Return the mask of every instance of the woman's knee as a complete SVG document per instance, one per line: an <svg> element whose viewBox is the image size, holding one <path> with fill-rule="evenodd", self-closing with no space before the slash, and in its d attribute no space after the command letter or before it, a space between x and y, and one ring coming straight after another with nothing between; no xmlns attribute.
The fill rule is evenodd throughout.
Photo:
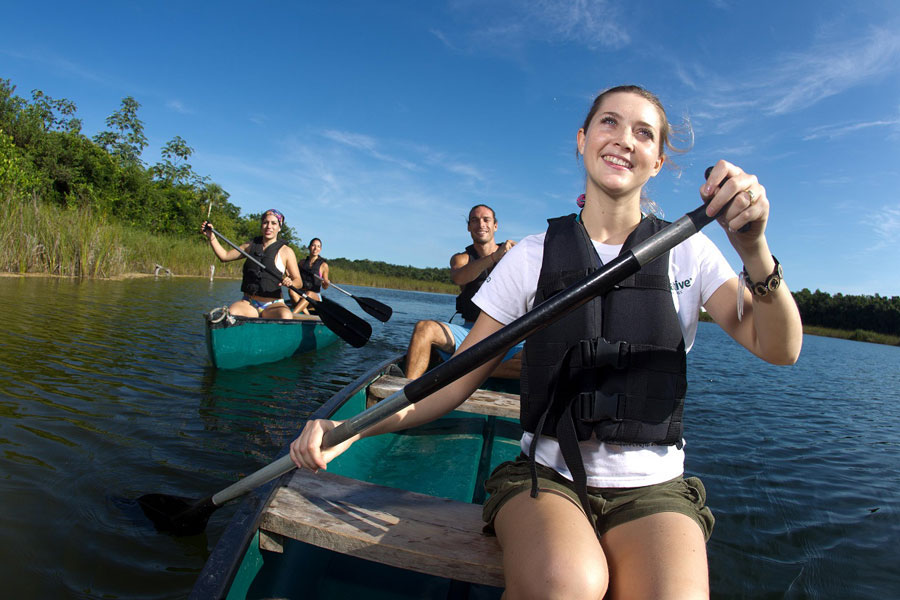
<svg viewBox="0 0 900 600"><path fill-rule="evenodd" d="M507 598L571 598L601 600L606 593L609 579L606 559L592 527L578 507L565 495L547 489L534 499L525 491L513 496L505 502L495 518L494 525L503 550Z"/></svg>
<svg viewBox="0 0 900 600"><path fill-rule="evenodd" d="M605 565L586 561L574 561L546 555L544 562L539 568L524 568L507 567L505 599L542 599L602 600L608 588L608 578Z"/></svg>
<svg viewBox="0 0 900 600"><path fill-rule="evenodd" d="M247 302L243 300L235 302L228 309L230 314L245 317L258 317L258 311Z"/></svg>

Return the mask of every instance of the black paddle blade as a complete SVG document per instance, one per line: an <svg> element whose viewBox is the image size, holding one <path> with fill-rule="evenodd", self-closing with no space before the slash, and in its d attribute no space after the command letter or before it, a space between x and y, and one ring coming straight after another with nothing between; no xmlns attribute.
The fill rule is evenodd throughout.
<svg viewBox="0 0 900 600"><path fill-rule="evenodd" d="M387 322L392 317L392 308L376 300L365 297L358 297L354 296L354 298L358 304L365 312L383 322Z"/></svg>
<svg viewBox="0 0 900 600"><path fill-rule="evenodd" d="M319 317L326 326L353 347L360 348L368 342L372 332L372 328L370 324L339 304L322 296L320 301L311 300Z"/></svg>
<svg viewBox="0 0 900 600"><path fill-rule="evenodd" d="M171 533L178 536L196 535L203 532L210 516L218 507L213 503L211 498L199 500L162 494L148 494L140 497L137 501L146 516L151 520L158 531Z"/></svg>

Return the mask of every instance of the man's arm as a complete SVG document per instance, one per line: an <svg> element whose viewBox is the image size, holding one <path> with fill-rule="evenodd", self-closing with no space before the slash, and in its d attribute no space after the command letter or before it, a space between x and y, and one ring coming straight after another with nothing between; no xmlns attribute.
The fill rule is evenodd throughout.
<svg viewBox="0 0 900 600"><path fill-rule="evenodd" d="M451 273L451 280L458 285L463 286L474 280L484 271L494 266L505 254L510 249L515 246L515 242L507 239L504 243L500 244L494 252L476 260L471 260L468 254L464 252L452 255L450 263Z"/></svg>

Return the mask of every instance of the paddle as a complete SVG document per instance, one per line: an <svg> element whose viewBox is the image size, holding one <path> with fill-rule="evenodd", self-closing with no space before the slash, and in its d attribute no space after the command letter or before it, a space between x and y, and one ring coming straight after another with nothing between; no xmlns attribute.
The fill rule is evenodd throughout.
<svg viewBox="0 0 900 600"><path fill-rule="evenodd" d="M591 274L537 306L527 313L476 344L426 373L386 399L353 417L325 434L321 447L328 448L341 443L452 382L522 340L584 304L596 296L603 294L650 262L688 238L714 219L705 214L705 205L692 211ZM159 530L181 535L188 535L202 532L210 515L223 504L295 468L289 454L284 456L208 498L197 500L161 494L149 494L137 499L143 511Z"/></svg>
<svg viewBox="0 0 900 600"><path fill-rule="evenodd" d="M354 299L361 308L370 315L383 322L387 322L392 317L392 308L374 299L365 297L359 297L343 289L332 282L329 282L330 287L332 287ZM317 274L307 270L312 276L321 281L325 280Z"/></svg>
<svg viewBox="0 0 900 600"><path fill-rule="evenodd" d="M299 289L293 286L287 286L304 298L314 306L323 324L352 346L358 348L364 346L370 338L372 331L371 325L342 306L324 297L320 300L315 300ZM269 268L235 244L211 226L207 225L208 229L255 264L280 280L284 276Z"/></svg>

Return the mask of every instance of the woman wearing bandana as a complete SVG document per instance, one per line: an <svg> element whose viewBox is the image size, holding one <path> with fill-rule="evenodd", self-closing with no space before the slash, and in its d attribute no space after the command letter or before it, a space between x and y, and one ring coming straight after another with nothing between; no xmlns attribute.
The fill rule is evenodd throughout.
<svg viewBox="0 0 900 600"><path fill-rule="evenodd" d="M264 270L252 261L245 261L241 290L244 296L229 307L229 312L233 315L255 318L290 319L294 316L284 301L282 287L293 285L293 281L300 281L300 274L295 253L284 241L278 239L278 234L284 226L284 215L275 209L269 209L262 215L260 235L252 240L241 245L241 249L269 268ZM207 237L216 256L223 262L227 262L243 258L243 254L235 249L225 249L220 243L208 223L204 221L200 231ZM300 296L291 290L288 290L295 304L300 301ZM285 274L281 280L270 274L268 270Z"/></svg>

